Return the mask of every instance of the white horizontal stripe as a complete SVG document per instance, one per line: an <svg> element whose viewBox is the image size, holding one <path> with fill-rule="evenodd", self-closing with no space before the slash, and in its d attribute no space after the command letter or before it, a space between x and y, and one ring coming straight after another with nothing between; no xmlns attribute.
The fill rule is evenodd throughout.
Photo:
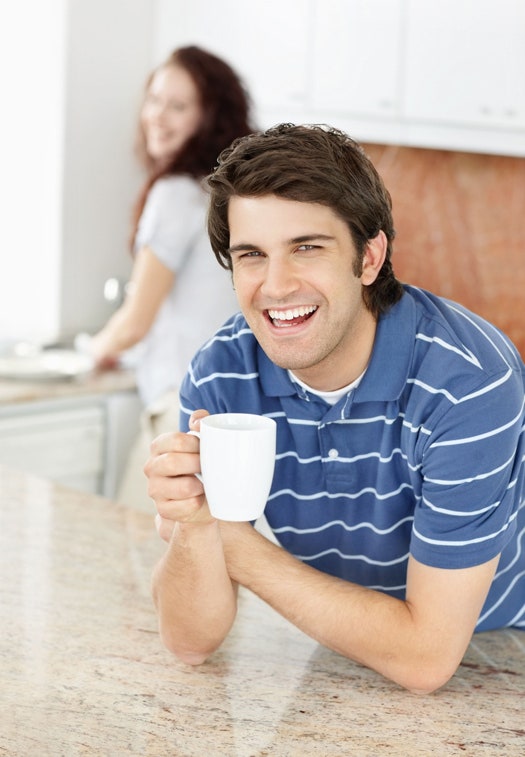
<svg viewBox="0 0 525 757"><path fill-rule="evenodd" d="M380 422L384 423L386 425L392 425L397 422L398 418L403 416L400 414L391 418L385 415L372 416L365 418L350 419L346 418L340 418L334 421L333 422L337 425L361 425ZM332 423L332 421L321 424L321 428Z"/></svg>
<svg viewBox="0 0 525 757"><path fill-rule="evenodd" d="M517 547L515 556L513 558L505 568L497 571L494 580L495 581L501 576L513 568L520 559L522 554L522 548L521 543L525 536L525 527L517 538L516 545Z"/></svg>
<svg viewBox="0 0 525 757"><path fill-rule="evenodd" d="M477 391L459 398L456 397L446 389L434 387L417 379L407 379L407 384L413 384L423 389L431 394L441 394L447 398L452 404L456 405L465 402L483 395L493 390L507 381L512 375L512 371L510 368L504 376L491 384Z"/></svg>
<svg viewBox="0 0 525 757"><path fill-rule="evenodd" d="M508 365L509 365L508 361L493 340L489 337L488 333L464 311L460 310L451 303L447 303L448 307L471 324L489 343L504 361ZM486 326L490 327L495 335L501 339L501 335L498 333L493 325L489 323L485 323Z"/></svg>
<svg viewBox="0 0 525 757"><path fill-rule="evenodd" d="M287 451L276 455L275 459L280 460L291 457L296 459L298 463L303 464L308 464L314 462L320 462L322 459L320 455L317 455L310 458L300 458L298 454L294 451Z"/></svg>
<svg viewBox="0 0 525 757"><path fill-rule="evenodd" d="M359 455L352 457L346 457L340 456L336 458L326 457L322 457L318 455L308 458L302 458L292 449L276 455L276 460L280 460L286 458L295 458L299 464L308 464L313 462L336 463L353 463L368 459L378 459L382 464L391 462L395 455L399 455L410 470L415 471L419 469L422 465L413 466L408 461L407 455L403 453L400 448L395 448L389 457L382 457L380 453L375 452Z"/></svg>
<svg viewBox="0 0 525 757"><path fill-rule="evenodd" d="M306 528L302 529L289 526L284 526L273 530L275 534L287 533L304 534L320 533L334 526L341 526L346 532L353 532L365 527L377 534L382 535L390 533L394 531L406 523L413 521L413 516L407 516L386 529L380 529L370 522L363 522L350 526L341 520L334 520L315 528Z"/></svg>
<svg viewBox="0 0 525 757"><path fill-rule="evenodd" d="M481 473L476 476L455 480L426 478L426 481L440 485L456 485L466 483L470 483L474 481L484 480L500 472L510 465L514 460L514 454L495 469Z"/></svg>
<svg viewBox="0 0 525 757"><path fill-rule="evenodd" d="M340 456L336 458L326 457L322 458L323 462L346 463L353 463L364 460L376 458L382 464L391 462L396 455L399 455L407 463L407 457L400 448L394 448L388 457L382 457L380 453L376 452L366 453L368 454L362 454L351 457L346 457Z"/></svg>
<svg viewBox="0 0 525 757"><path fill-rule="evenodd" d="M481 369L481 364L475 355L464 346L465 352L464 352L455 346L437 337L430 337L420 332L416 334L416 338L430 343L435 343L447 350L448 350L457 354L468 362Z"/></svg>
<svg viewBox="0 0 525 757"><path fill-rule="evenodd" d="M408 559L408 553L398 558L388 561L379 561L370 559L368 556L360 554L354 555L348 555L335 548L329 549L313 555L299 555L294 553L294 556L301 561L309 561L321 558L330 554L336 554L343 559L346 560L362 561L370 565L385 566L400 564Z"/></svg>
<svg viewBox="0 0 525 757"><path fill-rule="evenodd" d="M319 422L317 421L309 420L294 418L288 418L288 422L290 425L294 425L313 426L317 427L319 426Z"/></svg>
<svg viewBox="0 0 525 757"><path fill-rule="evenodd" d="M484 439L490 438L508 429L513 427L516 423L521 421L523 411L524 403L522 403L522 406L519 412L507 423L484 433L468 437L462 437L441 442L431 443L430 448L465 444Z"/></svg>
<svg viewBox="0 0 525 757"><path fill-rule="evenodd" d="M196 382L192 377L192 383L197 387L216 379L228 379L233 378L241 380L251 380L258 377L260 375L256 372L248 374L234 373L226 373L216 372L200 379Z"/></svg>
<svg viewBox="0 0 525 757"><path fill-rule="evenodd" d="M424 497L421 499L425 505L432 511L454 516L461 517L466 517L470 518L471 516L485 513L496 508L500 503L500 501L491 504L478 510L468 511L463 511L453 510L436 506L431 501Z"/></svg>
<svg viewBox="0 0 525 757"><path fill-rule="evenodd" d="M507 382L507 380L511 377L513 373L512 369L509 369L505 375L501 378L489 385L477 391L463 397L459 402L465 402L483 395L491 391L501 385Z"/></svg>
<svg viewBox="0 0 525 757"><path fill-rule="evenodd" d="M408 421L404 419L403 424L404 428L408 428L410 432L415 434L418 433L422 433L428 436L431 436L431 431L427 429L423 426L414 426Z"/></svg>
<svg viewBox="0 0 525 757"><path fill-rule="evenodd" d="M478 623L482 622L500 606L510 594L518 580L525 576L525 570L515 576L505 591L491 607L487 609L483 616L478 619ZM522 613L518 612L518 616Z"/></svg>
<svg viewBox="0 0 525 757"><path fill-rule="evenodd" d="M286 413L283 411L277 411L273 412L266 413L264 414L268 417L275 418L286 418Z"/></svg>
<svg viewBox="0 0 525 757"><path fill-rule="evenodd" d="M406 590L406 583L396 586L373 585L369 585L365 588L368 588L374 590L387 592L396 591Z"/></svg>
<svg viewBox="0 0 525 757"><path fill-rule="evenodd" d="M514 513L508 521L502 528L497 531L484 536L466 540L441 540L426 538L413 527L413 533L422 541L429 544L452 547L461 546L465 546L488 541L495 538L508 529L518 513Z"/></svg>
<svg viewBox="0 0 525 757"><path fill-rule="evenodd" d="M453 395L447 390L441 388L437 388L429 385L428 384L417 379L407 379L407 384L413 384L420 387L426 391L431 394L441 394L447 398L453 405L458 404L460 400Z"/></svg>
<svg viewBox="0 0 525 757"><path fill-rule="evenodd" d="M251 329L247 328L242 329L234 334L220 335L220 331L225 330L224 331L231 329L232 325L231 324L222 329L216 334L207 342L203 345L202 349L203 351L207 349L212 346L216 342L231 342L237 340L241 337L252 334Z"/></svg>
<svg viewBox="0 0 525 757"><path fill-rule="evenodd" d="M517 625L517 627L524 627L525 629L525 620L521 623L517 624L517 620L522 616L525 611L525 604L522 606L511 620L509 624L509 626L513 626Z"/></svg>
<svg viewBox="0 0 525 757"><path fill-rule="evenodd" d="M330 493L326 491L322 491L307 495L302 495L290 489L282 489L273 493L269 498L268 501L274 500L281 496L290 495L299 501L310 501L323 498L333 499L337 499L341 498L355 500L367 493L371 493L379 500L386 500L399 494L402 490L407 488L413 490L412 486L406 483L402 483L396 490L383 494L379 494L373 487L365 487L358 492L352 493L343 492L335 493Z"/></svg>

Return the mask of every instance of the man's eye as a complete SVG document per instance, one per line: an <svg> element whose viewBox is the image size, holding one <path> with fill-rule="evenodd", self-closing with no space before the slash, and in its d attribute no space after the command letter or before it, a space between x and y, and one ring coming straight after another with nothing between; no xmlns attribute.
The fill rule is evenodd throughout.
<svg viewBox="0 0 525 757"><path fill-rule="evenodd" d="M297 249L301 251L308 251L319 248L318 247L318 245L308 244L302 244L304 245L300 245Z"/></svg>
<svg viewBox="0 0 525 757"><path fill-rule="evenodd" d="M256 250L252 250L242 254L240 257L242 258L246 258L257 257L261 255L260 251Z"/></svg>

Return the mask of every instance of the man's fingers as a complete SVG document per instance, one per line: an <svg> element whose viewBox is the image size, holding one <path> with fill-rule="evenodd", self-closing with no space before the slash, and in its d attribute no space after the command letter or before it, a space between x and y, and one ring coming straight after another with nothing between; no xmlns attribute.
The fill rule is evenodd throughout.
<svg viewBox="0 0 525 757"><path fill-rule="evenodd" d="M199 448L199 443L195 436L180 432L167 432L156 437L151 443L150 447L151 457L171 452L197 452Z"/></svg>

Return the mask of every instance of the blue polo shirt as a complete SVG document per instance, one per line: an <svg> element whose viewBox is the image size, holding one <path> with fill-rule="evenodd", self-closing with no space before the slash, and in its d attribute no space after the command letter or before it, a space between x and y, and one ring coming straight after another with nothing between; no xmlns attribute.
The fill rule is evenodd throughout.
<svg viewBox="0 0 525 757"><path fill-rule="evenodd" d="M280 544L298 559L326 573L401 598L405 596L408 554L430 566L450 569L476 566L501 554L498 570L476 628L482 630L510 625L525 628L525 381L523 361L510 341L492 325L457 304L407 285L402 299L379 320L371 359L361 382L333 406L294 382L285 370L274 365L259 346L241 313L233 317L195 356L181 390L181 428L186 430L191 412L202 407L211 412L250 412L269 416L277 420L277 454L273 485L264 514Z"/></svg>

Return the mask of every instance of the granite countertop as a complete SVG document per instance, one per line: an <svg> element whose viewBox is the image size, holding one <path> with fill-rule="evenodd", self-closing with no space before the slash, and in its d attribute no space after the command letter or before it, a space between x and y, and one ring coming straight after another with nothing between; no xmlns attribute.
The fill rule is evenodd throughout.
<svg viewBox="0 0 525 757"><path fill-rule="evenodd" d="M0 406L21 403L80 397L86 395L98 394L134 390L135 386L134 372L130 370L113 370L101 372L94 371L78 377L64 380L54 379L35 381L30 381L0 378Z"/></svg>
<svg viewBox="0 0 525 757"><path fill-rule="evenodd" d="M525 755L525 633L515 630L476 635L457 673L443 690L427 697L410 694L377 674L322 647L298 631L253 595L241 590L238 617L229 637L207 663L194 669L179 662L161 646L150 591L151 568L164 548L156 534L152 516L123 508L108 500L75 492L37 478L0 468L0 665L0 755L54 757L142 755L176 757L310 757L364 757L425 755L483 757Z"/></svg>

